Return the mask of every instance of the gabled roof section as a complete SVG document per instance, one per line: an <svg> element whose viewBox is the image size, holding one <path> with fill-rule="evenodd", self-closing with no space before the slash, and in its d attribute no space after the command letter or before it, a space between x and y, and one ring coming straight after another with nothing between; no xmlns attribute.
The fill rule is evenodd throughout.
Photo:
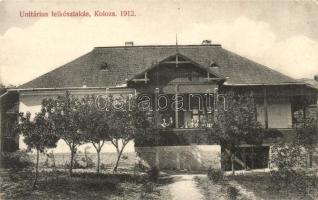
<svg viewBox="0 0 318 200"><path fill-rule="evenodd" d="M190 59L183 55L179 53L175 53L175 54L164 59L158 63L154 63L151 67L147 68L146 69L130 78L128 81L130 81L147 72L162 64L170 63L171 64L175 64L175 65L187 63L187 64L191 64L196 67L200 68L200 69L213 75L221 80L225 80L225 77L224 77L211 69L210 67L202 66L199 64ZM176 61L178 58L183 60L180 61Z"/></svg>
<svg viewBox="0 0 318 200"><path fill-rule="evenodd" d="M176 45L164 45L160 46L144 46L96 47L90 52L58 68L22 85L18 88L30 89L43 88L59 88L82 87L112 87L126 83L126 81L151 68L167 58L173 56L177 53L182 56L201 67L209 71L218 77L226 77L226 84L230 85L243 84L300 84L297 81L276 71L224 49L219 45L179 45L176 53ZM107 70L101 70L103 65L107 65Z"/></svg>
<svg viewBox="0 0 318 200"><path fill-rule="evenodd" d="M299 80L303 82L304 82L309 85L309 86L314 88L318 90L318 81L314 80L315 79L304 78Z"/></svg>

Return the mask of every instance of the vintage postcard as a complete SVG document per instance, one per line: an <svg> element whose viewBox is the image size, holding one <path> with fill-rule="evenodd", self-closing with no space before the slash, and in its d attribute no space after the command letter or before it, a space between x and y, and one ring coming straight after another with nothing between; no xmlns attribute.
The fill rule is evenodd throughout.
<svg viewBox="0 0 318 200"><path fill-rule="evenodd" d="M126 199L164 200L269 199L318 199L318 0L228 0L187 0L136 1L58 0L0 0L0 195L0 199L105 199L109 200Z"/></svg>

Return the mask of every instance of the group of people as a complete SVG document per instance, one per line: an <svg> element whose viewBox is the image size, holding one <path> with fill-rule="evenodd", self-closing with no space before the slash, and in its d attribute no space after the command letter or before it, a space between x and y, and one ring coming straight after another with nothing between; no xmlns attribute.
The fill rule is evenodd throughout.
<svg viewBox="0 0 318 200"><path fill-rule="evenodd" d="M172 117L169 117L169 118L167 121L166 118L163 118L161 124L159 125L163 128L174 128L175 126L174 121ZM199 120L197 120L193 118L192 117L191 122L185 122L185 124L179 128L199 128L200 126Z"/></svg>
<svg viewBox="0 0 318 200"><path fill-rule="evenodd" d="M163 118L161 123L161 127L166 128L170 127L170 128L174 127L174 122L172 116L171 118L170 116L168 121L164 118Z"/></svg>

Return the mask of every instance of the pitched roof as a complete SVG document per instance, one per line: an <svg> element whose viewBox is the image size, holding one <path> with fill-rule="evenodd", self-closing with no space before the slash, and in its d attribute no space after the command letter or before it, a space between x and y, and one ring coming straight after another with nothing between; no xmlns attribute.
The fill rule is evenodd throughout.
<svg viewBox="0 0 318 200"><path fill-rule="evenodd" d="M318 89L318 81L317 81L313 79L303 78L304 79L300 79L300 81L304 82L310 85L310 86L315 88Z"/></svg>
<svg viewBox="0 0 318 200"><path fill-rule="evenodd" d="M18 88L48 88L81 87L85 85L88 87L110 87L122 84L137 74L144 71L168 57L176 54L176 45L162 45L160 46L137 46L105 47L96 47L90 52L58 68L22 85ZM203 67L211 70L211 73L218 74L223 77L227 77L226 84L294 84L299 83L296 80L282 74L267 67L231 52L223 48L219 45L179 45L178 52ZM210 68L211 63L215 63L218 67ZM102 70L100 68L107 65L106 69Z"/></svg>

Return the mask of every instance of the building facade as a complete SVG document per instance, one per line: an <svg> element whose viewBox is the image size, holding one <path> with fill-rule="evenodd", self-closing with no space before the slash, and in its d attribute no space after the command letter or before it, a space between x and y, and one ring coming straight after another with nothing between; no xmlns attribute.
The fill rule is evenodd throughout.
<svg viewBox="0 0 318 200"><path fill-rule="evenodd" d="M317 89L309 84L298 80L293 79L269 68L227 50L218 45L205 42L201 45L181 45L141 46L96 47L90 52L15 89L10 90L8 94L15 96L14 104L8 105L2 111L5 115L29 111L33 113L39 111L42 99L62 95L67 91L74 95L81 96L91 94L130 94L137 95L145 100L149 99L150 105L154 112L154 119L157 129L151 134L149 141L142 143L135 143L135 149L139 156L151 165L155 165L163 169L192 170L206 169L210 166L227 168L227 161L220 155L227 154L227 150L222 148L213 136L207 131L213 119L213 102L222 94L228 91L236 93L251 93L255 99L257 119L267 129L277 129L284 137L288 138L306 117L306 110L308 106L317 104ZM265 141L261 147L254 147L247 145L242 145L242 153L236 157L237 169L246 168L254 169L259 168L267 168L270 160L270 147L277 141L273 138ZM2 144L4 144L4 135L16 136L10 132L9 124L7 128L2 128Z"/></svg>

